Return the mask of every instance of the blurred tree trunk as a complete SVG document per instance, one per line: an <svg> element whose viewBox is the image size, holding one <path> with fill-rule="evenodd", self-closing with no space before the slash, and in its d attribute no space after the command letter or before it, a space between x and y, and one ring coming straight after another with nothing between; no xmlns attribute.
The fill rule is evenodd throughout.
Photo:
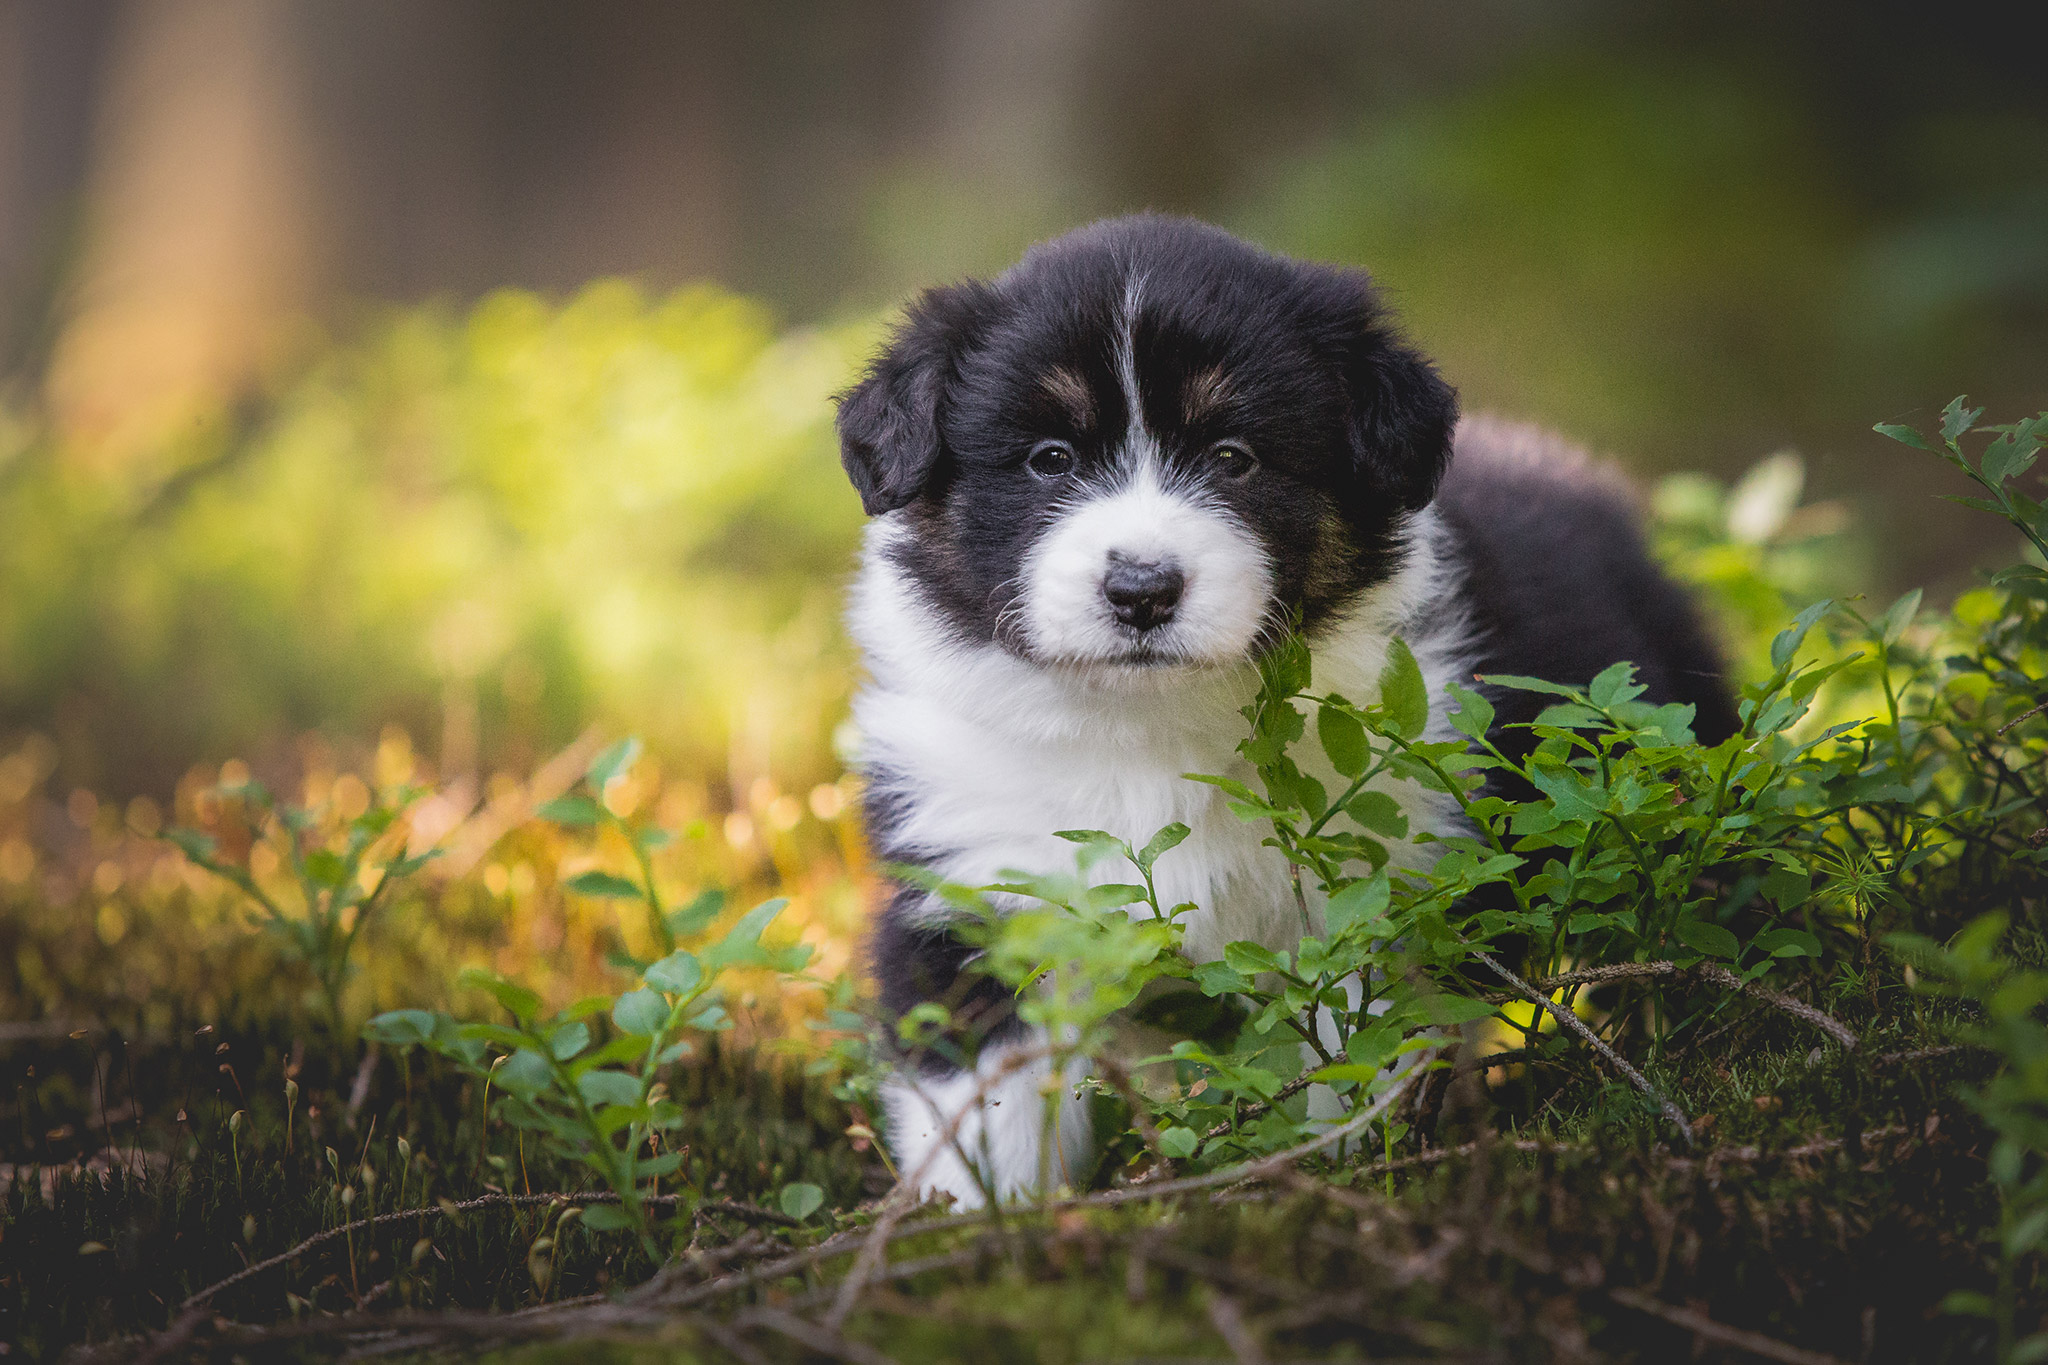
<svg viewBox="0 0 2048 1365"><path fill-rule="evenodd" d="M315 294L319 245L304 131L299 121L286 0L133 0L122 13L97 126L82 258L48 373L45 394L70 456L108 474L166 459L161 440L247 392L282 349Z"/></svg>

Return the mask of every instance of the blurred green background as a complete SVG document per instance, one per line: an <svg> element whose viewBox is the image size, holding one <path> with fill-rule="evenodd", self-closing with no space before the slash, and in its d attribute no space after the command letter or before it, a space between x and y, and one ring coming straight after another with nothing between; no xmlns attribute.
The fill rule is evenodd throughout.
<svg viewBox="0 0 2048 1365"><path fill-rule="evenodd" d="M161 801L231 758L280 774L368 764L381 736L403 735L428 774L478 793L541 762L591 725L645 734L712 813L754 811L838 777L832 740L852 674L835 613L860 518L837 471L828 400L874 343L884 311L914 286L1001 267L1030 241L1098 215L1145 207L1197 213L1280 249L1369 266L1473 408L1543 420L1651 478L1690 469L1727 482L1774 452L1796 451L1834 538L1828 587L1953 591L2004 548L1936 497L1940 471L1869 434L1873 420L1923 420L1966 389L2000 418L2048 406L2048 24L2007 5L1472 3L1453 6L893 0L856 5L545 4L515 0L3 0L0 6L0 699L0 819L22 848L59 840L75 792ZM29 876L36 858L0 850L0 877Z"/></svg>

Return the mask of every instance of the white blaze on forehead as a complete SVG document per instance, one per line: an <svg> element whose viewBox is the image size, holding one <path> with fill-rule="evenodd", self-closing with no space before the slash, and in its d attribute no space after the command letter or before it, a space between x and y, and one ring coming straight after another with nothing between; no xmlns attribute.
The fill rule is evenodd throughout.
<svg viewBox="0 0 2048 1365"><path fill-rule="evenodd" d="M1122 304L1115 358L1118 376L1128 414L1128 424L1125 447L1128 454L1140 456L1156 454L1152 438L1145 424L1144 410L1135 357L1135 329L1142 298L1144 276L1135 274L1127 280Z"/></svg>
<svg viewBox="0 0 2048 1365"><path fill-rule="evenodd" d="M1178 488L1164 467L1156 439L1147 427L1135 354L1135 328L1142 297L1143 276L1133 276L1126 284L1113 357L1129 420L1113 471L1106 480L1078 491L1062 508L1024 559L1022 617L1029 646L1042 658L1074 663L1113 662L1130 657L1138 643L1137 632L1119 624L1101 589L1112 558L1177 567L1184 579L1183 593L1171 621L1143 635L1144 650L1155 658L1192 663L1225 663L1243 660L1265 624L1273 582L1265 551L1246 526L1197 488Z"/></svg>

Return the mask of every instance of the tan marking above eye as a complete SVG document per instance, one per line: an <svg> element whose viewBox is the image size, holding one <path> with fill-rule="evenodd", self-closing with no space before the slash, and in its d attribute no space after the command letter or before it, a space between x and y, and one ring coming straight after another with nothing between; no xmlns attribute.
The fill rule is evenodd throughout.
<svg viewBox="0 0 2048 1365"><path fill-rule="evenodd" d="M1084 379L1072 370L1064 367L1055 367L1046 373L1041 382L1042 388L1065 407L1079 427L1087 427L1093 420L1094 406L1092 393Z"/></svg>
<svg viewBox="0 0 2048 1365"><path fill-rule="evenodd" d="M1186 422L1191 425L1209 412L1225 403L1231 395L1229 380L1221 366L1214 366L1191 375L1186 384L1183 409Z"/></svg>

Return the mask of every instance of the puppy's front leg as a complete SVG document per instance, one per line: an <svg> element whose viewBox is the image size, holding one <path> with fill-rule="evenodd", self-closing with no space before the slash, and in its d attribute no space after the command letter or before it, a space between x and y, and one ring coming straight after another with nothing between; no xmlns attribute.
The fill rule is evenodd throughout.
<svg viewBox="0 0 2048 1365"><path fill-rule="evenodd" d="M1030 1198L1048 1186L1076 1183L1083 1176L1093 1148L1087 1106L1073 1094L1080 1063L1058 1077L1042 1031L1033 1029L983 1049L973 1070L906 1067L884 1085L883 1095L900 1176L922 1196L949 1194L959 1209L980 1208L991 1194L1000 1202ZM1050 1147L1045 1143L1049 1126L1054 1136Z"/></svg>
<svg viewBox="0 0 2048 1365"><path fill-rule="evenodd" d="M1048 1185L1077 1182L1084 1177L1093 1142L1087 1107L1072 1097L1084 1065L1077 1059L1055 1086L1055 1062L1042 1031L1025 1025L1017 1016L1013 990L976 970L978 952L961 940L921 891L904 887L893 897L876 924L871 950L886 1012L898 1020L925 1004L943 1005L948 1023L939 1036L913 1043L882 1090L891 1146L900 1176L920 1194L949 1194L963 1207L980 1207L991 1193L999 1200L1025 1198ZM1045 1143L1049 1098L1055 1100L1056 1142Z"/></svg>

